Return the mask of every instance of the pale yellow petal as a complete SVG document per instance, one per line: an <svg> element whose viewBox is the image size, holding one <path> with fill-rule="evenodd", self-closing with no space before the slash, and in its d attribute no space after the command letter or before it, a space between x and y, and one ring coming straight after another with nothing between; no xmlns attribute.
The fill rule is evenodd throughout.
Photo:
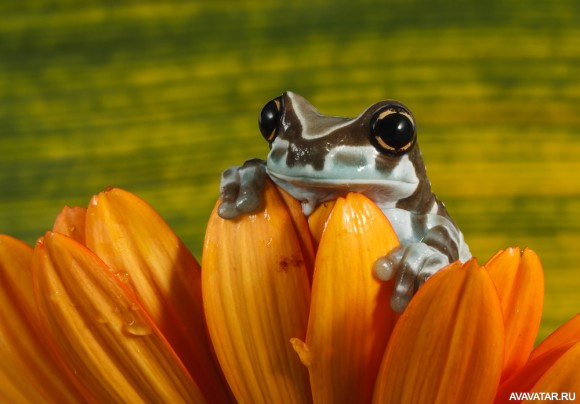
<svg viewBox="0 0 580 404"><path fill-rule="evenodd" d="M201 293L201 274L200 267L191 253L156 211L143 200L124 190L113 188L94 197L88 209L86 233L87 245L94 252L115 272L119 274L131 288L138 300L146 309L180 357L208 400L214 402L227 402L232 399L222 374L214 358L205 323Z"/></svg>
<svg viewBox="0 0 580 404"><path fill-rule="evenodd" d="M372 396L374 384L382 356L397 316L390 308L390 297L393 287L393 282L384 283L374 278L372 269L375 261L400 244L386 217L372 201L360 194L349 194L344 198L338 198L327 222L317 252L312 290L312 300L305 347L309 350L309 373L315 402L342 403L369 402Z"/></svg>
<svg viewBox="0 0 580 404"><path fill-rule="evenodd" d="M259 212L233 220L220 219L215 208L208 223L203 253L202 270L203 299L209 330L220 364L237 400L242 403L303 403L311 400L307 372L294 352L290 343L291 338L305 338L310 292L305 262L291 217L285 204L274 186L268 181L265 190L265 206Z"/></svg>
<svg viewBox="0 0 580 404"><path fill-rule="evenodd" d="M503 359L504 337L502 313L496 290L486 270L472 260L462 266L456 262L441 270L426 282L413 298L399 320L393 332L383 359L374 398L374 403L488 403L492 401L500 379Z"/></svg>
<svg viewBox="0 0 580 404"><path fill-rule="evenodd" d="M61 360L75 380L89 391L93 402L193 402L198 403L205 402L197 386L155 325L121 282L99 258L79 243L61 234L49 232L35 247L33 261L34 288L41 317L41 328L55 356Z"/></svg>

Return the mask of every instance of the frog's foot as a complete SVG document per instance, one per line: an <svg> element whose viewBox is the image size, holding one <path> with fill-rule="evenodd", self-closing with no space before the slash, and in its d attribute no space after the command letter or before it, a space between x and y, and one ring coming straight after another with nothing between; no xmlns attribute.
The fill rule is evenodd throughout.
<svg viewBox="0 0 580 404"><path fill-rule="evenodd" d="M221 202L218 208L218 215L224 219L233 219L244 213L249 213L257 211L263 203L262 190L265 184L266 172L265 161L258 159L249 159L241 166L234 166L227 169L222 173L220 185L220 192Z"/></svg>
<svg viewBox="0 0 580 404"><path fill-rule="evenodd" d="M376 277L381 280L386 281L396 277L395 284L390 304L393 310L397 312L402 312L406 307L417 289L432 275L440 269L449 264L449 258L438 250L424 243L412 243L397 247L387 255L378 259L375 263L373 269Z"/></svg>

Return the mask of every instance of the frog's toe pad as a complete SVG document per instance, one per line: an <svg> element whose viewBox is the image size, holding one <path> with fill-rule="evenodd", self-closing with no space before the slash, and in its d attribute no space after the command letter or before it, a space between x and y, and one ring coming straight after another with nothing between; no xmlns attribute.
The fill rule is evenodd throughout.
<svg viewBox="0 0 580 404"><path fill-rule="evenodd" d="M262 203L262 190L264 186L266 173L264 160L252 159L247 161L241 166L234 166L227 169L222 173L220 185L220 194L221 202L218 208L218 215L224 219L233 219L244 213L251 213L257 211L260 207Z"/></svg>
<svg viewBox="0 0 580 404"><path fill-rule="evenodd" d="M393 293L391 299L391 306L395 312L402 312L407 306L416 290L433 274L449 263L448 257L435 249L423 243L413 243L400 246L387 255L378 259L374 265L375 276L381 280L389 280L395 277L395 283Z"/></svg>
<svg viewBox="0 0 580 404"><path fill-rule="evenodd" d="M395 257L395 254L388 254L390 255L383 256L376 260L373 266L374 273L377 278L383 281L388 281L395 277L397 270L397 266L400 258ZM394 253L398 250L398 254L402 256L403 250L398 248Z"/></svg>
<svg viewBox="0 0 580 404"><path fill-rule="evenodd" d="M235 207L237 208L238 213L250 213L258 210L261 204L261 198L257 190L244 190L238 197L236 201Z"/></svg>
<svg viewBox="0 0 580 404"><path fill-rule="evenodd" d="M224 219L233 219L237 217L240 213L236 207L234 203L228 202L223 202L219 205L217 213L220 217Z"/></svg>

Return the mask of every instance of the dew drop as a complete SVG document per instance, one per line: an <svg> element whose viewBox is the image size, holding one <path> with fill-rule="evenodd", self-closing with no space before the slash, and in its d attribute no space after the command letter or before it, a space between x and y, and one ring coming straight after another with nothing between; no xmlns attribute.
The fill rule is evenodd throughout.
<svg viewBox="0 0 580 404"><path fill-rule="evenodd" d="M130 276L128 272L122 271L118 271L120 272L115 272L115 276L123 283L125 284L129 284L130 282Z"/></svg>
<svg viewBox="0 0 580 404"><path fill-rule="evenodd" d="M152 332L151 327L147 324L136 321L132 321L130 322L125 324L125 331L126 331L130 334L136 336L143 336L150 335Z"/></svg>
<svg viewBox="0 0 580 404"><path fill-rule="evenodd" d="M99 324L107 324L109 322L108 319L103 316L99 314L95 319L95 321Z"/></svg>

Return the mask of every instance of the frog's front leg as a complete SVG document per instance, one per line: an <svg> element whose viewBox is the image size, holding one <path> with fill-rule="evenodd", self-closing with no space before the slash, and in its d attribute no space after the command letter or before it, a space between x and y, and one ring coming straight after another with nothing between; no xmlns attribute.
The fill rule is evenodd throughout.
<svg viewBox="0 0 580 404"><path fill-rule="evenodd" d="M448 228L444 225L438 225L428 230L420 241L403 244L392 251L387 255L378 259L373 266L376 277L385 281L395 278L395 284L391 300L391 307L397 312L401 312L405 309L415 292L428 278L451 262L459 258L459 249L457 244L462 240L461 234L454 228Z"/></svg>
<svg viewBox="0 0 580 404"><path fill-rule="evenodd" d="M249 159L241 166L234 166L227 169L222 173L220 185L220 192L221 202L218 208L218 215L224 219L233 219L244 213L249 213L257 211L261 207L263 200L263 189L267 175L265 161L258 159Z"/></svg>

